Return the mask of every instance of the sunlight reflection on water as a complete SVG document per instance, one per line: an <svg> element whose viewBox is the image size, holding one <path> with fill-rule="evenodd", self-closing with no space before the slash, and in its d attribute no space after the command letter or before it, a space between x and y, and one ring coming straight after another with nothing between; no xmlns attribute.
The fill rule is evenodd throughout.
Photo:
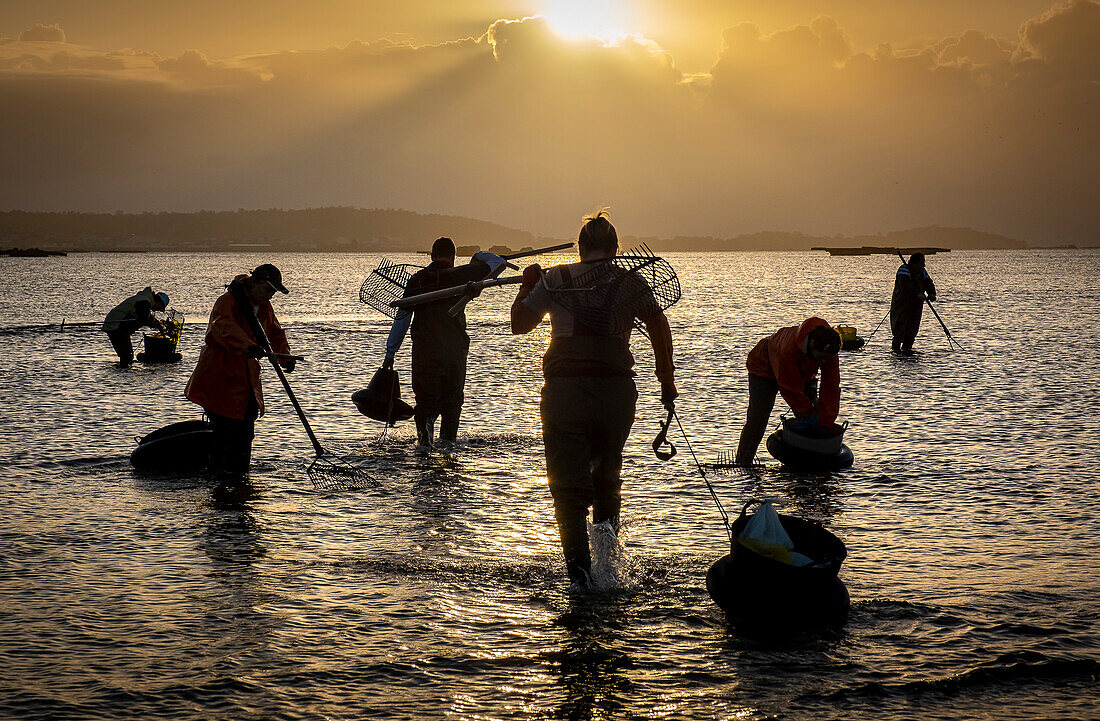
<svg viewBox="0 0 1100 721"><path fill-rule="evenodd" d="M914 359L892 357L885 325L865 350L842 357L842 408L856 465L840 474L792 475L772 464L760 476L716 475L710 479L731 515L749 498L777 497L788 512L821 520L849 546L842 576L854 601L845 629L778 639L780 629L732 630L703 587L707 567L729 549L721 520L679 436L680 455L666 464L653 458L649 445L662 419L650 350L635 338L640 400L624 468L623 546L597 532L597 557L608 559L593 594L567 594L543 460L539 424L540 359L549 329L514 338L506 330L511 290L487 292L470 307L472 345L460 450L455 459L415 457L408 423L388 433L355 411L349 395L365 386L380 361L389 320L358 303L357 287L378 256L288 254L277 259L292 293L275 301L293 347L308 357L289 378L324 446L359 458L378 483L356 491L315 491L305 473L313 450L273 377L264 374L270 410L258 425L252 490L239 498L218 497L204 478L143 478L126 463L135 436L199 414L181 395L199 348L208 311L226 279L267 259L230 255L73 255L63 258L0 258L0 391L7 400L0 440L3 494L0 650L10 693L0 704L3 716L363 718L573 716L955 718L1091 717L1100 714L1092 687L1100 659L1094 541L1100 534L1098 385L1094 336L1100 320L1096 251L940 253L928 260L942 298L936 307L966 351L950 351L936 320L926 313ZM735 447L746 404L745 355L761 336L813 314L870 333L886 311L896 262L888 257L836 258L814 253L672 254L685 294L669 314L675 338L681 421L701 462ZM93 325L46 329L26 326L96 321L119 299L149 282L168 291L187 319L179 365L115 370L107 341ZM409 396L407 347L396 365Z"/></svg>

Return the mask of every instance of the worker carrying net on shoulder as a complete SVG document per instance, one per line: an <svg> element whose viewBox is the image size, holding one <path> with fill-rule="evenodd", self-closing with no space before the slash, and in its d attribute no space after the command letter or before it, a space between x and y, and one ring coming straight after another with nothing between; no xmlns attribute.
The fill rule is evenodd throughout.
<svg viewBox="0 0 1100 721"><path fill-rule="evenodd" d="M361 302L394 319L399 308L414 306L425 299L402 305L397 302L404 298L406 288L412 276L424 267L413 264L397 264L383 257L378 266L367 277L361 286L359 295ZM552 246L506 254L501 256L507 261L541 254L561 251L572 247L574 243L560 243ZM442 295L435 294L434 299L462 295L463 291ZM460 306L451 310L453 315L466 305L463 301ZM509 263L507 267L517 270L517 267ZM499 285L507 283L495 283Z"/></svg>

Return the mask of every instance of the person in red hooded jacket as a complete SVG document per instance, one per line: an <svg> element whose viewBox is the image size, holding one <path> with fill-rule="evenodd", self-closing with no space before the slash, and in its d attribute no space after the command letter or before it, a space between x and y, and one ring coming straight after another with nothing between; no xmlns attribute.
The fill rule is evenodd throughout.
<svg viewBox="0 0 1100 721"><path fill-rule="evenodd" d="M252 331L246 313L253 313L264 331L275 354L291 355L286 335L276 318L270 301L276 292L290 293L282 283L281 272L272 264L262 264L249 275L238 275L214 304L201 352L185 390L186 398L203 407L214 428L215 439L211 462L214 472L242 475L248 472L256 419L265 411L260 377L260 359L266 354ZM292 371L296 362L291 359L280 359L280 363L286 371ZM247 297L252 307L243 310L238 303L237 296Z"/></svg>
<svg viewBox="0 0 1100 721"><path fill-rule="evenodd" d="M821 318L811 317L799 325L782 328L770 336L760 340L748 355L749 399L746 422L741 434L735 462L739 466L751 466L767 426L777 393L781 394L798 419L811 426L833 426L838 413L840 392L838 355L841 344L840 334ZM817 388L817 372L821 370L820 394Z"/></svg>

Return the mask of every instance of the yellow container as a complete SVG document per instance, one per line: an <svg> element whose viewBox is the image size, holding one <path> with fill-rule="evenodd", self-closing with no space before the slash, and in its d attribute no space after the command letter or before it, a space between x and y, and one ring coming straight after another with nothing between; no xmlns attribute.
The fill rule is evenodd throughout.
<svg viewBox="0 0 1100 721"><path fill-rule="evenodd" d="M857 339L857 331L855 327L849 326L837 326L836 329L840 335L842 342L855 342Z"/></svg>

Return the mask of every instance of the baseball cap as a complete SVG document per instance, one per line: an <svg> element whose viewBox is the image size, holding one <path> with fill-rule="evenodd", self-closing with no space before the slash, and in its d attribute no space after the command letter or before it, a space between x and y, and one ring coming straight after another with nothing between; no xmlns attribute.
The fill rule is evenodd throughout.
<svg viewBox="0 0 1100 721"><path fill-rule="evenodd" d="M280 270L272 264L262 264L255 269L251 274L253 277L266 282L276 290L287 295L289 291L283 284Z"/></svg>

